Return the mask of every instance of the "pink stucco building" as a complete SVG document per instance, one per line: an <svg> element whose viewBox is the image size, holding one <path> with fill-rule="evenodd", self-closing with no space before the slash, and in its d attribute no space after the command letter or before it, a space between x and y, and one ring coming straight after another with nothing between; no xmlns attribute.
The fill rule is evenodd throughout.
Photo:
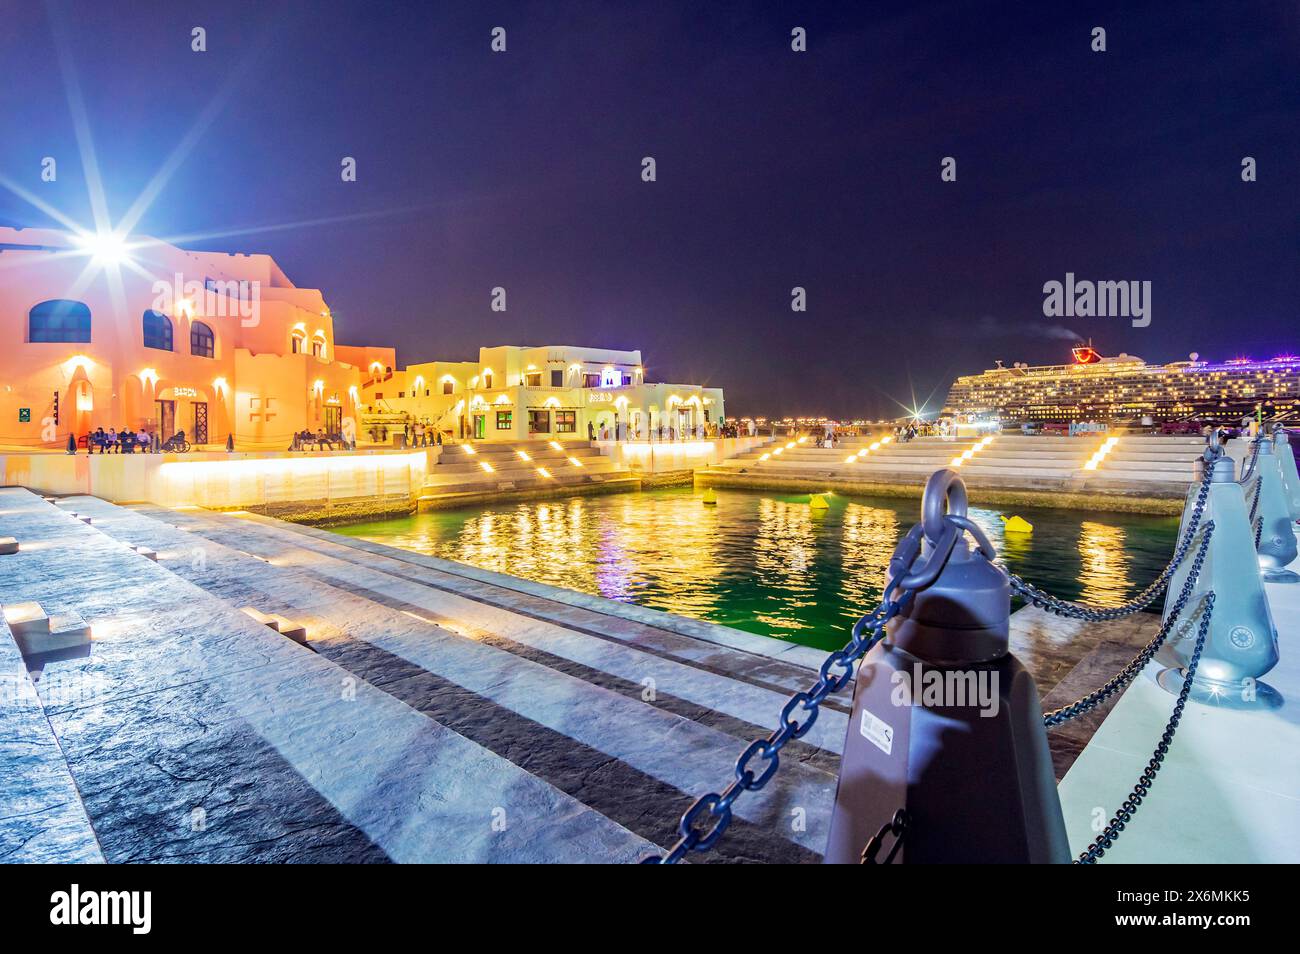
<svg viewBox="0 0 1300 954"><path fill-rule="evenodd" d="M360 370L336 357L332 316L319 290L296 287L269 255L189 251L151 238L89 239L58 230L0 228L0 449L61 449L70 434L82 441L95 427L145 429L166 439L182 429L194 445L222 445L231 434L238 449L283 450L302 429L354 435Z"/></svg>

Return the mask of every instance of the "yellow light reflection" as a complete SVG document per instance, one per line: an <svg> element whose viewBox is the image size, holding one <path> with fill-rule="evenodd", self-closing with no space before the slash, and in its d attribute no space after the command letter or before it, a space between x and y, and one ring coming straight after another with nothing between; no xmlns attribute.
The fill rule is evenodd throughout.
<svg viewBox="0 0 1300 954"><path fill-rule="evenodd" d="M1084 522L1081 527L1079 543L1081 562L1079 580L1081 587L1079 601L1107 606L1120 605L1131 588L1130 571L1130 559L1125 550L1126 534L1123 528L1094 522Z"/></svg>

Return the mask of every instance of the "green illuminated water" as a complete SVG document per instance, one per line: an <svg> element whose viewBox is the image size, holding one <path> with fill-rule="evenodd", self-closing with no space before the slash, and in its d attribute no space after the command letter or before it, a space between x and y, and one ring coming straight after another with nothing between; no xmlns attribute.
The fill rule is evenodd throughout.
<svg viewBox="0 0 1300 954"><path fill-rule="evenodd" d="M842 646L849 624L878 603L887 560L899 536L919 518L919 500L832 497L829 511L812 511L807 496L718 489L716 506L703 505L700 490L680 489L520 502L429 513L335 528L337 532L533 580L710 621L826 649ZM970 515L987 531L1008 567L1057 595L1104 605L1120 603L1147 585L1171 557L1177 530L1176 517L1021 508L1013 510L975 509ZM1028 536L1004 535L1000 516L1015 512L1029 520L1036 529Z"/></svg>

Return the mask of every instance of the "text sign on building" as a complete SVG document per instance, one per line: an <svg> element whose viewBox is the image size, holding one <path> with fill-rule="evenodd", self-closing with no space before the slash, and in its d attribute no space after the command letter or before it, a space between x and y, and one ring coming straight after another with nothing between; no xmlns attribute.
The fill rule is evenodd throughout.
<svg viewBox="0 0 1300 954"><path fill-rule="evenodd" d="M609 393L589 392L587 396L588 403L607 403L613 401L613 395Z"/></svg>

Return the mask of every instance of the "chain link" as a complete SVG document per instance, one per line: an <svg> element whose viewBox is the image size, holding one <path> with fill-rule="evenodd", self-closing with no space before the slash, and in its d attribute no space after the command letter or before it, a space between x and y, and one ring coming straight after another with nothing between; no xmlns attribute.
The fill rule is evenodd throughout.
<svg viewBox="0 0 1300 954"><path fill-rule="evenodd" d="M1015 573L1006 570L1013 591L1027 602L1059 616L1097 622L1119 619L1146 608L1164 591L1169 581L1187 556L1201 521L1212 481L1212 467L1206 466L1188 525L1172 559L1155 580L1134 598L1117 607L1095 607L1062 599L1034 586Z"/></svg>
<svg viewBox="0 0 1300 954"><path fill-rule="evenodd" d="M1044 726L1050 729L1065 723L1096 708L1117 692L1126 688L1162 647L1191 597L1208 551L1208 545L1214 529L1214 522L1210 521L1205 526L1202 539L1181 592L1170 613L1155 636L1118 674L1097 690L1068 705L1059 708L1043 715Z"/></svg>
<svg viewBox="0 0 1300 954"><path fill-rule="evenodd" d="M1252 442L1252 448L1250 460L1243 470L1239 481L1244 484L1253 474L1255 469L1259 453L1260 439L1258 436Z"/></svg>
<svg viewBox="0 0 1300 954"><path fill-rule="evenodd" d="M779 766L779 753L786 743L804 736L816 721L823 700L846 686L853 677L854 665L883 637L885 625L907 605L915 594L913 590L903 591L897 600L887 598L893 587L892 578L885 587L886 598L878 608L859 619L853 628L850 641L841 649L831 653L821 665L818 679L808 690L794 693L781 709L780 727L765 738L756 739L742 752L735 764L733 781L721 792L710 792L700 797L683 815L678 825L679 839L666 854L648 856L641 863L675 864L691 851L705 851L713 847L732 821L732 806L743 792L761 790L775 774ZM750 763L757 758L763 763L761 768L751 768ZM806 718L799 722L798 711L806 712Z"/></svg>
<svg viewBox="0 0 1300 954"><path fill-rule="evenodd" d="M791 740L802 738L814 725L826 698L844 688L852 680L856 663L884 637L886 624L903 610L916 594L912 588L901 592L896 600L890 598L895 582L910 565L916 550L899 560L907 542L919 547L918 526L895 552L881 605L855 623L848 643L822 661L818 679L809 689L792 694L780 711L779 727L766 737L753 740L735 761L733 781L720 792L709 792L696 799L679 820L677 840L665 854L647 856L642 864L676 864L692 851L709 851L725 833L733 818L733 805L744 792L761 790L779 770L781 749ZM1119 608L1096 608L1060 599L1035 587L1002 566L1014 591L1033 604L1059 615L1092 621L1115 620L1146 607L1162 592L1190 550L1200 524L1209 493L1212 468L1207 465L1186 531L1170 563L1142 593ZM1058 725L1087 712L1130 683L1164 643L1173 624L1187 604L1200 573L1214 525L1208 522L1187 580L1169 618L1154 639L1119 674L1094 693L1044 716L1045 727ZM1177 727L1204 642L1215 596L1207 594L1207 609L1182 694L1153 759L1121 811L1079 861L1090 864L1110 846L1148 790Z"/></svg>
<svg viewBox="0 0 1300 954"><path fill-rule="evenodd" d="M1252 500L1249 512L1249 520L1253 522L1256 518L1259 504L1262 485L1262 475L1255 477Z"/></svg>
<svg viewBox="0 0 1300 954"><path fill-rule="evenodd" d="M1130 793L1105 828L1091 844L1076 860L1076 864L1095 864L1116 841L1147 795L1168 753L1191 690L1209 629L1215 600L1214 591L1206 593L1204 602L1205 612L1200 624L1194 649L1191 655L1182 687L1170 718L1149 762Z"/></svg>

